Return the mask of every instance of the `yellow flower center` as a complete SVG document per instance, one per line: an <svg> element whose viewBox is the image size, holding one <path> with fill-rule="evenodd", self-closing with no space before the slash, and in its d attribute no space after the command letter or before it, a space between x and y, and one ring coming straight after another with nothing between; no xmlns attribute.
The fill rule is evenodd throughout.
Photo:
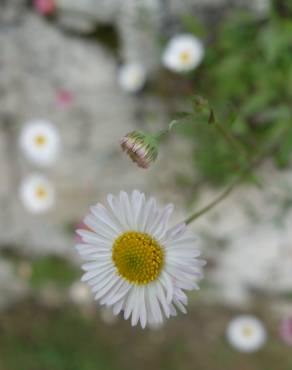
<svg viewBox="0 0 292 370"><path fill-rule="evenodd" d="M253 330L250 326L246 325L247 326L244 326L242 330L243 336L248 337L249 337L253 334Z"/></svg>
<svg viewBox="0 0 292 370"><path fill-rule="evenodd" d="M40 134L39 134L34 137L34 141L36 145L40 146L44 145L46 141L46 137L44 135Z"/></svg>
<svg viewBox="0 0 292 370"><path fill-rule="evenodd" d="M112 259L120 275L130 282L137 284L146 284L156 279L160 272L164 258L163 251L160 245L152 237L145 233L132 231L128 231L119 236L114 242L112 252Z"/></svg>
<svg viewBox="0 0 292 370"><path fill-rule="evenodd" d="M38 199L42 199L46 197L47 193L46 189L41 185L38 185L35 190L35 195Z"/></svg>
<svg viewBox="0 0 292 370"><path fill-rule="evenodd" d="M179 56L182 63L187 63L190 59L190 53L187 51L183 51L179 54L181 55Z"/></svg>

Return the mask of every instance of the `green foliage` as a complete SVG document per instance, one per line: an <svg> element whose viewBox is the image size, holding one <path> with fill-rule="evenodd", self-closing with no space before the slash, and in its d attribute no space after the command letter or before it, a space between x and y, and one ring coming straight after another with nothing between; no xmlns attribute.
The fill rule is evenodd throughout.
<svg viewBox="0 0 292 370"><path fill-rule="evenodd" d="M81 317L75 312L69 309L62 312L45 311L33 306L28 308L22 306L22 309L1 321L0 358L0 368L4 370L97 370L114 370L120 368L113 365L114 362L110 355L109 350L104 344L101 336L97 335L98 331L93 320L89 321Z"/></svg>
<svg viewBox="0 0 292 370"><path fill-rule="evenodd" d="M39 287L48 282L53 282L61 286L66 286L76 280L80 275L77 270L73 266L63 259L59 257L55 256L47 256L35 260L32 264L32 274L30 280L32 286Z"/></svg>
<svg viewBox="0 0 292 370"><path fill-rule="evenodd" d="M253 354L240 354L228 345L224 334L229 320L238 312L231 312L218 306L202 306L196 303L186 316L181 315L174 320L169 320L163 329L154 331L143 331L137 328L132 328L128 322L121 321L113 326L104 325L97 317L85 318L68 306L63 310L47 310L34 304L24 303L17 308L0 314L0 369L7 370L128 370L132 369L147 370L191 370L195 369L218 370L276 370L291 370L292 366L291 350L289 346L283 344L277 337L277 324L271 318L271 314L266 312L263 319L266 324L269 335L269 339L264 348Z"/></svg>
<svg viewBox="0 0 292 370"><path fill-rule="evenodd" d="M217 116L219 121L246 149L248 153L260 153L262 149L270 146L270 155L279 167L288 166L291 155L292 145L292 19L282 17L274 11L267 19L257 19L251 14L246 13L232 14L211 30L208 38L213 41L206 47L206 57L201 67L194 72L192 83L194 92L207 97ZM194 116L183 120L189 124L183 125L182 131L194 142L194 164L203 177L214 183L226 182L236 171L238 159L234 151L208 121L207 117Z"/></svg>

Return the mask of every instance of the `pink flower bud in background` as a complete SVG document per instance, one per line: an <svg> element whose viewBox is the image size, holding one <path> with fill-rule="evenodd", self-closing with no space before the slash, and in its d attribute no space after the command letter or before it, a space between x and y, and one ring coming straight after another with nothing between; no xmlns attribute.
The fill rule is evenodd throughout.
<svg viewBox="0 0 292 370"><path fill-rule="evenodd" d="M288 318L282 319L281 324L280 322L279 332L281 339L287 344L291 346L292 346L292 317Z"/></svg>
<svg viewBox="0 0 292 370"><path fill-rule="evenodd" d="M150 167L151 163L155 161L158 155L158 149L159 143L156 137L152 135L139 131L133 131L122 138L120 141L121 146L124 152L126 152L131 159L141 168L146 169Z"/></svg>
<svg viewBox="0 0 292 370"><path fill-rule="evenodd" d="M55 4L54 0L34 0L33 3L34 7L37 11L38 12L43 15L48 15L52 14L55 10Z"/></svg>
<svg viewBox="0 0 292 370"><path fill-rule="evenodd" d="M60 107L68 106L69 105L73 102L74 98L73 94L71 91L64 89L60 88L62 89L57 90L56 95L57 102Z"/></svg>

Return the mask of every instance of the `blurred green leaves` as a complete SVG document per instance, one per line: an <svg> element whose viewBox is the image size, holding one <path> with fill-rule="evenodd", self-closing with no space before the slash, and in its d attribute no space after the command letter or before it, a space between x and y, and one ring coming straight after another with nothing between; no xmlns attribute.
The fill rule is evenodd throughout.
<svg viewBox="0 0 292 370"><path fill-rule="evenodd" d="M77 279L79 279L80 275L77 269L76 269L68 262L62 258L55 256L45 256L37 259L32 262L32 274L30 280L31 285L34 287L42 287L44 284L53 282L59 286L64 287L68 286Z"/></svg>
<svg viewBox="0 0 292 370"><path fill-rule="evenodd" d="M216 184L225 183L232 177L237 165L235 153L221 137L205 123L214 121L213 115L215 110L219 122L251 153L260 153L264 147L273 147L269 155L279 167L289 166L292 148L292 20L274 11L265 19L259 19L247 12L233 13L223 19L220 24L209 31L208 39L211 41L206 50L206 57L200 70L195 73L192 81L195 93L200 93L211 101L214 112L208 115L204 113L207 106L203 100L192 100L192 106L197 112L202 113L200 119L194 121L192 117L186 117L186 121L193 122L189 125L184 125L182 131L194 142L194 164L199 171L202 177ZM190 30L190 17L185 22ZM232 117L230 111L235 112Z"/></svg>

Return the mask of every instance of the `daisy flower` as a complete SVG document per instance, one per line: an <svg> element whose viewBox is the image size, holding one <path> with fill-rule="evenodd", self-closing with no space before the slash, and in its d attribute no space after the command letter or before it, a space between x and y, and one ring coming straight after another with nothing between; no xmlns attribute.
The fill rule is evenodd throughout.
<svg viewBox="0 0 292 370"><path fill-rule="evenodd" d="M247 315L242 315L232 319L228 326L226 334L229 342L236 349L241 352L254 352L258 350L263 346L266 341L267 337L266 330L262 322L255 317Z"/></svg>
<svg viewBox="0 0 292 370"><path fill-rule="evenodd" d="M146 80L146 71L144 67L140 64L136 63L130 63L124 65L119 68L118 75L118 82L122 89L127 92L131 93L135 93L140 91L144 87Z"/></svg>
<svg viewBox="0 0 292 370"><path fill-rule="evenodd" d="M288 318L286 318L281 321L279 330L281 339L287 344L291 346L292 346L292 317Z"/></svg>
<svg viewBox="0 0 292 370"><path fill-rule="evenodd" d="M139 321L143 329L148 324L159 324L166 318L176 315L177 309L186 313L187 297L184 290L199 289L197 282L202 276L202 267L205 263L197 257L201 254L196 247L196 238L191 232L187 231L184 222L169 229L169 220L174 208L172 204L168 204L163 208L159 208L154 198L147 199L143 193L136 190L129 194L122 191L118 196L108 195L107 200L108 206L106 207L99 203L91 208L91 212L83 221L93 231L83 230L76 230L84 241L76 246L81 257L87 261L82 267L86 272L81 280L89 284L96 298L101 304L112 308L115 316L122 311L125 319L131 318L131 323L134 327Z"/></svg>
<svg viewBox="0 0 292 370"><path fill-rule="evenodd" d="M165 67L172 71L181 73L184 72L188 72L196 68L201 62L203 58L204 54L204 49L203 45L200 40L196 37L190 34L183 34L176 36L170 40L166 47L162 57L162 62Z"/></svg>
<svg viewBox="0 0 292 370"><path fill-rule="evenodd" d="M24 179L20 187L20 196L23 203L26 208L33 213L42 213L50 209L54 205L55 199L55 193L53 185L47 178L42 175L37 174L33 174Z"/></svg>
<svg viewBox="0 0 292 370"><path fill-rule="evenodd" d="M124 136L120 141L120 144L123 151L127 153L130 158L141 168L146 169L150 167L151 163L157 159L158 153L158 148L159 144L157 139L152 135L139 131L134 131Z"/></svg>
<svg viewBox="0 0 292 370"><path fill-rule="evenodd" d="M36 164L45 166L50 164L55 161L59 151L60 142L59 135L56 129L50 122L43 120L35 120L37 121L32 121L26 124L22 130L20 137L20 145L26 157Z"/></svg>

